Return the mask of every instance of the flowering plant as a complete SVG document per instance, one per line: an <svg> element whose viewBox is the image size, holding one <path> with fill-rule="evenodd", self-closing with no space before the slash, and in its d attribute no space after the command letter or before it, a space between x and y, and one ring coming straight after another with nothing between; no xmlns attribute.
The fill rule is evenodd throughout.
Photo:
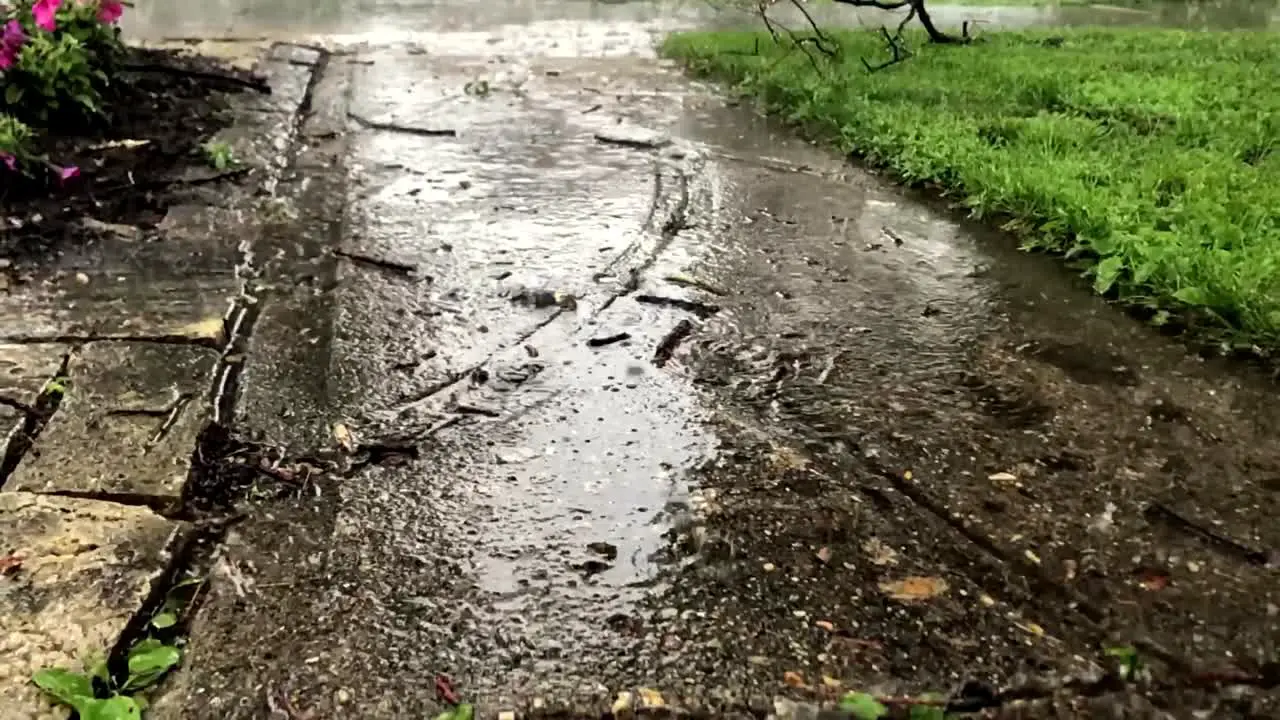
<svg viewBox="0 0 1280 720"><path fill-rule="evenodd" d="M123 3L118 0L19 0L11 6L0 5L0 172L13 169L37 159L28 156L27 144L32 136L31 126L77 125L101 116L101 96L124 57L124 48L116 25L123 12ZM64 180L75 174L74 169L61 168L45 162Z"/></svg>

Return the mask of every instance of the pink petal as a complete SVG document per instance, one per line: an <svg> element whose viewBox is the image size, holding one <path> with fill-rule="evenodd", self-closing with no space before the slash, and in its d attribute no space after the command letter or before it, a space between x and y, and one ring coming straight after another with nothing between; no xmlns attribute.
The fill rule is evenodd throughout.
<svg viewBox="0 0 1280 720"><path fill-rule="evenodd" d="M58 168L59 179L61 183L65 183L70 180L80 176L80 169L75 166L67 166L65 167Z"/></svg>
<svg viewBox="0 0 1280 720"><path fill-rule="evenodd" d="M12 154L5 152L0 152L0 160L8 169L12 171L16 170L16 157Z"/></svg>
<svg viewBox="0 0 1280 720"><path fill-rule="evenodd" d="M118 0L100 0L98 13L97 16L100 22L107 24L112 24L118 21L123 14L124 9L122 3Z"/></svg>
<svg viewBox="0 0 1280 720"><path fill-rule="evenodd" d="M38 0L32 10L37 26L47 31L53 32L56 28L56 12L61 4L61 0Z"/></svg>

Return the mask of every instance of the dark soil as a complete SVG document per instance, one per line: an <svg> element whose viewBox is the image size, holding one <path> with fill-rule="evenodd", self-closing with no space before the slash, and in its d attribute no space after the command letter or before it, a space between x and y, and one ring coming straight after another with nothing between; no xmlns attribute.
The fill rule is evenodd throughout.
<svg viewBox="0 0 1280 720"><path fill-rule="evenodd" d="M35 178L8 174L0 191L0 213L6 226L0 236L0 257L42 255L52 249L91 238L95 231L84 228L84 220L152 227L162 219L177 190L184 169L205 163L200 146L230 122L227 99L230 93L251 92L252 76L209 58L171 51L132 49L122 73L104 103L109 116L93 127L62 123L46 130L36 149L55 163L78 166L82 173L62 186L48 174Z"/></svg>

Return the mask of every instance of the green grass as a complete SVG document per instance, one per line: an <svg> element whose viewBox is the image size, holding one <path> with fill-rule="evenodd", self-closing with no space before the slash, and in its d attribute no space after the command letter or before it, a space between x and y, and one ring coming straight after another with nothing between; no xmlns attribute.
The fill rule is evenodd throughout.
<svg viewBox="0 0 1280 720"><path fill-rule="evenodd" d="M1097 291L1146 309L1155 323L1190 324L1239 349L1256 346L1268 351L1280 348L1280 93L1273 88L1280 71L1280 46L1272 33L1100 31L1055 33L1066 41L1056 46L1045 33L996 33L971 46L927 46L919 35L909 38L918 54L901 64L869 74L860 61L885 58L883 42L868 31L836 33L842 55L819 73L801 52L789 52L756 33L687 33L668 37L663 52L684 62L692 72L729 81L769 111L891 171L906 183L935 185L980 216L998 219L1022 238L1025 248L1060 252L1087 271Z"/></svg>

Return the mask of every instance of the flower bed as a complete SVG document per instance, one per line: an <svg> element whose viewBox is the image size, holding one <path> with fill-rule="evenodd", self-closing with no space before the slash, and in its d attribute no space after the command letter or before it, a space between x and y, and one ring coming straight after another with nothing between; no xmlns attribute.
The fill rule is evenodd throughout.
<svg viewBox="0 0 1280 720"><path fill-rule="evenodd" d="M116 0L19 0L14 6L0 6L0 218L0 256L41 251L84 233L84 217L110 223L152 225L161 219L171 193L168 182L189 166L207 162L200 145L225 125L226 93L245 89L244 73L233 72L206 58L173 52L130 48L122 42L117 23L126 6Z"/></svg>

